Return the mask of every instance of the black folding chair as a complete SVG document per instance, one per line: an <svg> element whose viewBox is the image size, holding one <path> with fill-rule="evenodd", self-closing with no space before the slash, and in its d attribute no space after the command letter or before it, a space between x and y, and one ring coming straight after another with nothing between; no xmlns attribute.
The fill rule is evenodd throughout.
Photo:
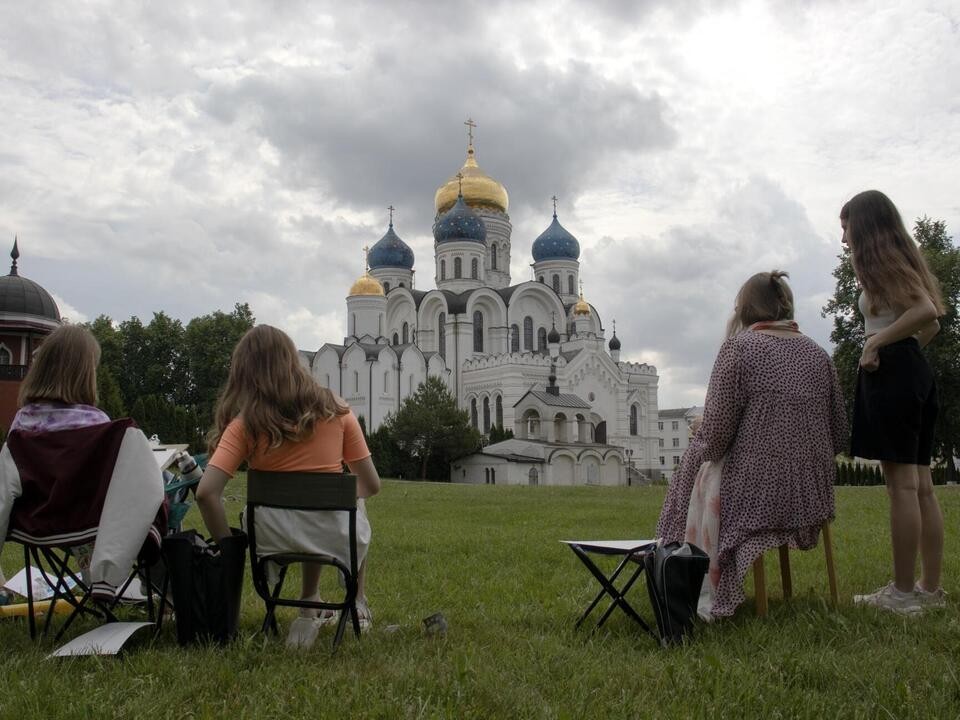
<svg viewBox="0 0 960 720"><path fill-rule="evenodd" d="M266 613L262 628L264 632L279 633L274 609L279 606L340 611L340 616L333 643L334 652L341 642L349 614L355 635L359 638L361 633L356 603L358 588L358 557L356 528L357 494L356 476L349 474L336 474L301 472L285 472L250 470L247 476L247 498L246 523L254 588L266 605ZM256 508L272 508L320 511L341 511L349 514L349 566L332 555L294 552L274 553L261 556L258 551L256 528ZM289 564L307 562L334 567L344 577L345 593L342 602L317 601L281 598L281 591ZM278 579L273 588L269 587L266 570L267 562L274 562L280 567Z"/></svg>

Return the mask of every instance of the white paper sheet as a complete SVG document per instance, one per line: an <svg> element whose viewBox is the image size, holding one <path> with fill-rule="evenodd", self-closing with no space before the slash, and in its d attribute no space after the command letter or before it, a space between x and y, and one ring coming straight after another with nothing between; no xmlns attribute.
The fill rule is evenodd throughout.
<svg viewBox="0 0 960 720"><path fill-rule="evenodd" d="M165 469L171 465L174 457L179 450L176 448L153 448L153 455L160 469Z"/></svg>
<svg viewBox="0 0 960 720"><path fill-rule="evenodd" d="M43 576L36 567L31 566L31 576L33 588L33 600L42 600L50 598L53 594L53 588L45 581ZM24 597L27 597L27 583L26 568L24 568L6 582L5 588ZM77 584L68 576L65 580L67 587L71 589ZM52 574L48 572L48 576L52 580L54 579Z"/></svg>
<svg viewBox="0 0 960 720"><path fill-rule="evenodd" d="M103 625L74 639L52 652L47 658L84 655L112 655L117 653L134 633L144 627L154 627L154 623L144 622L116 622Z"/></svg>

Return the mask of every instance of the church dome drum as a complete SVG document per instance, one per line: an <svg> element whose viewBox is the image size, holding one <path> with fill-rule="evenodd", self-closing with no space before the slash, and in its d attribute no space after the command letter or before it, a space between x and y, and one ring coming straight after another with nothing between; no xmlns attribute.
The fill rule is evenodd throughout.
<svg viewBox="0 0 960 720"><path fill-rule="evenodd" d="M534 261L538 262L551 259L578 260L580 252L580 248L578 240L562 226L554 213L552 224L533 242L532 251Z"/></svg>
<svg viewBox="0 0 960 720"><path fill-rule="evenodd" d="M392 222L386 233L370 250L368 257L369 265L371 269L390 267L402 268L408 270L412 270L414 263L414 255L412 249L395 233Z"/></svg>
<svg viewBox="0 0 960 720"><path fill-rule="evenodd" d="M434 226L434 237L437 243L460 241L470 241L485 244L486 240L486 229L482 219L465 203L463 196L459 196L456 202L450 209L438 219Z"/></svg>

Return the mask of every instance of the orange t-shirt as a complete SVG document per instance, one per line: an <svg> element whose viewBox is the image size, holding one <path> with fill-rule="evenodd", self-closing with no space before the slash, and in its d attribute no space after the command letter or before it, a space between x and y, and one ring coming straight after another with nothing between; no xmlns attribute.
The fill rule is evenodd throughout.
<svg viewBox="0 0 960 720"><path fill-rule="evenodd" d="M263 444L256 445L248 435L241 418L235 418L226 428L209 464L232 476L245 459L251 469L281 471L297 471L335 473L342 472L342 462L352 462L366 458L370 454L357 418L352 411L325 421L318 421L311 436L299 442L283 441L279 447L264 449Z"/></svg>

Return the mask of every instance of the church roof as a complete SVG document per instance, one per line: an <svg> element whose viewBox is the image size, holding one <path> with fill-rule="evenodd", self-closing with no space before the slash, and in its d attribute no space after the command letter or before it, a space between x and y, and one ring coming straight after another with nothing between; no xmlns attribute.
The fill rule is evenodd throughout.
<svg viewBox="0 0 960 720"><path fill-rule="evenodd" d="M687 407L685 408L663 409L658 411L658 415L660 418L671 419L682 419L693 408Z"/></svg>
<svg viewBox="0 0 960 720"><path fill-rule="evenodd" d="M19 252L16 238L10 255L12 259L10 273L6 276L0 277L0 314L17 318L24 316L37 318L41 321L60 323L61 319L58 307L49 293L37 283L19 275L17 265Z"/></svg>
<svg viewBox="0 0 960 720"><path fill-rule="evenodd" d="M412 249L395 233L392 221L391 221L388 230L378 242L373 245L368 255L368 264L371 269L390 267L396 267L411 270L414 265L414 255Z"/></svg>
<svg viewBox="0 0 960 720"><path fill-rule="evenodd" d="M469 241L482 244L486 244L486 228L482 220L464 201L461 195L451 209L439 217L434 225L433 232L436 243L441 243L457 241Z"/></svg>
<svg viewBox="0 0 960 720"><path fill-rule="evenodd" d="M539 390L529 390L515 403L513 407L517 407L529 394L545 405L552 407L560 407L590 409L591 405L575 394L561 393L555 395Z"/></svg>
<svg viewBox="0 0 960 720"><path fill-rule="evenodd" d="M559 223L555 211L552 221L548 228L533 242L532 253L535 262L554 259L578 260L580 252L580 247L576 238Z"/></svg>

